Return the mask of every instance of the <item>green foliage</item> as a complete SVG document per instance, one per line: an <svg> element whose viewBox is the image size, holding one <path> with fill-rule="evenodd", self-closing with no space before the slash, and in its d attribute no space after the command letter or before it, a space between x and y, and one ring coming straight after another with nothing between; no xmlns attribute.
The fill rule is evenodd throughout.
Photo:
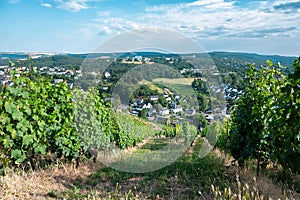
<svg viewBox="0 0 300 200"><path fill-rule="evenodd" d="M215 133L216 133L217 138L216 147L217 147L225 151L228 151L229 134L230 128L230 120L225 118L222 122L214 122L213 124L217 123L216 128L217 129Z"/></svg>
<svg viewBox="0 0 300 200"><path fill-rule="evenodd" d="M98 95L97 96L97 91L93 88L89 88L89 91L75 90L74 93L74 100L73 109L75 120L75 126L81 140L81 145L85 153L92 148L102 150L109 147L111 142L113 139L113 134L117 131L114 119L112 115L112 111L105 107L102 101Z"/></svg>
<svg viewBox="0 0 300 200"><path fill-rule="evenodd" d="M176 128L175 128L171 126L166 126L164 127L165 131L163 134L167 137L175 137L176 135Z"/></svg>
<svg viewBox="0 0 300 200"><path fill-rule="evenodd" d="M172 138L176 137L179 138L184 138L185 144L188 145L193 141L197 134L197 128L193 125L187 122L183 122L181 125L177 124L176 123L175 127L171 126L166 126L164 127L164 131L160 131L158 136L162 135Z"/></svg>
<svg viewBox="0 0 300 200"><path fill-rule="evenodd" d="M117 125L118 131L114 136L114 141L116 141L117 146L123 149L131 146L135 146L136 144L140 142L147 137L156 135L155 134L155 132L153 128L140 119L136 117L119 112L114 115Z"/></svg>
<svg viewBox="0 0 300 200"><path fill-rule="evenodd" d="M144 118L146 119L148 111L148 109L147 108L143 108L141 112L139 113L139 117Z"/></svg>
<svg viewBox="0 0 300 200"><path fill-rule="evenodd" d="M286 168L290 168L294 172L300 172L300 160L295 158L300 158L300 126L299 122L300 116L300 90L299 86L300 80L300 57L293 63L294 70L294 74L291 74L287 79L281 76L279 80L278 79L279 84L272 85L272 90L279 90L276 96L276 101L272 105L274 109L272 111L267 119L270 131L272 131L273 135L272 142L273 149L272 154L272 159L280 163L284 168L286 174Z"/></svg>
<svg viewBox="0 0 300 200"><path fill-rule="evenodd" d="M159 95L158 100L159 104L160 104L164 107L166 107L168 105L168 101L166 99L163 95Z"/></svg>
<svg viewBox="0 0 300 200"><path fill-rule="evenodd" d="M300 156L299 99L299 74L299 59L294 62L295 73L288 78L283 75L280 71L282 67L279 65L273 66L272 62L268 61L265 68L258 69L254 66L250 66L247 72L245 80L245 95L240 99L236 108L232 115L232 124L230 132L230 150L232 155L241 163L248 158L254 158L258 160L257 174L259 171L259 166L265 166L271 160L274 162L278 162L285 168L289 168L295 172L299 170L300 161L295 158Z"/></svg>
<svg viewBox="0 0 300 200"><path fill-rule="evenodd" d="M74 157L78 156L79 140L73 124L72 105L72 92L69 88L66 83L60 83L54 86L51 81L35 74L21 74L13 70L11 80L14 84L6 87L1 93L0 98L0 116L1 120L0 129L0 140L1 162L2 167L7 167L9 163L16 164L20 164L27 158L31 158L39 154L44 154L49 151L68 157Z"/></svg>
<svg viewBox="0 0 300 200"><path fill-rule="evenodd" d="M28 160L32 162L34 157L45 154L49 152L54 154L58 157L62 156L69 159L78 158L81 146L85 153L92 148L100 150L110 147L111 143L114 141L122 148L133 146L148 136L154 135L154 130L141 120L130 116L119 113L115 114L111 109L104 106L102 101L94 88L90 88L86 91L75 89L73 92L64 81L54 85L52 80L39 75L38 71L34 71L32 65L30 60L29 65L30 72L24 74L17 71L11 71L11 85L4 87L0 94L0 167L2 171L8 167L14 165L18 165Z"/></svg>
<svg viewBox="0 0 300 200"><path fill-rule="evenodd" d="M139 97L149 97L151 95L157 95L159 94L157 90L155 90L149 89L151 88L147 85L141 85L133 94L134 98Z"/></svg>
<svg viewBox="0 0 300 200"><path fill-rule="evenodd" d="M192 83L192 87L197 91L203 94L209 94L209 90L207 86L205 81L201 79L195 79Z"/></svg>
<svg viewBox="0 0 300 200"><path fill-rule="evenodd" d="M208 87L207 86L207 82L202 79L196 79L192 82L192 86L195 91L199 105L199 110L203 112L207 110L209 106L209 98L210 92Z"/></svg>

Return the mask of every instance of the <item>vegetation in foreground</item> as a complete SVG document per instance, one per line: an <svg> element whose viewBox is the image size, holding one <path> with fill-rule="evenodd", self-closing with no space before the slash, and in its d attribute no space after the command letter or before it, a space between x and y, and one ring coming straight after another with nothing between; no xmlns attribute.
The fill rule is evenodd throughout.
<svg viewBox="0 0 300 200"><path fill-rule="evenodd" d="M98 161L94 163L89 160L84 162L76 169L73 164L63 164L51 165L47 170L35 171L29 173L19 172L13 172L2 181L0 191L4 199L113 199L269 199L267 198L297 199L297 193L291 191L284 196L282 194L279 185L274 184L270 178L262 176L256 178L253 172L249 170L240 173L238 166L225 166L228 158L217 152L212 152L204 158L197 157L204 140L200 139L191 150L188 151L184 156L168 166L159 170L153 172L137 174L122 172L103 165ZM142 151L154 151L168 144L169 138L153 138L132 153Z"/></svg>

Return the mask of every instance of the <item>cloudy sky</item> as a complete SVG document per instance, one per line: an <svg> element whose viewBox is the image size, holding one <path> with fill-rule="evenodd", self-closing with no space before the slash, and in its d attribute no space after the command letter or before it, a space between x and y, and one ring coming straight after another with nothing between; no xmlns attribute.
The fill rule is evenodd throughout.
<svg viewBox="0 0 300 200"><path fill-rule="evenodd" d="M177 32L191 38L198 43L207 51L227 51L252 52L262 54L272 54L300 56L300 0L294 0L214 0L97 0L0 0L0 52L12 51L41 52L70 52L77 53L90 52L106 40L124 32L144 28L163 28Z"/></svg>

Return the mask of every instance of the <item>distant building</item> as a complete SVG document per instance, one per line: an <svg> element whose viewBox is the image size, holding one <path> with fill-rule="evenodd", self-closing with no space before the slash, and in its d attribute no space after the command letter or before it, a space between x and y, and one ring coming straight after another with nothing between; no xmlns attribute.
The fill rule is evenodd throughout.
<svg viewBox="0 0 300 200"><path fill-rule="evenodd" d="M153 101L158 101L158 96L150 96L150 100Z"/></svg>
<svg viewBox="0 0 300 200"><path fill-rule="evenodd" d="M169 109L165 107L160 110L160 115L169 115Z"/></svg>
<svg viewBox="0 0 300 200"><path fill-rule="evenodd" d="M139 112L135 111L132 111L131 114L137 116L139 116Z"/></svg>
<svg viewBox="0 0 300 200"><path fill-rule="evenodd" d="M180 106L175 106L174 110L173 108L172 110L173 114L174 112L175 114L183 111L183 108Z"/></svg>
<svg viewBox="0 0 300 200"><path fill-rule="evenodd" d="M108 86L104 86L102 89L105 91L108 91Z"/></svg>
<svg viewBox="0 0 300 200"><path fill-rule="evenodd" d="M142 61L142 56L136 56L135 55L134 60L141 61Z"/></svg>
<svg viewBox="0 0 300 200"><path fill-rule="evenodd" d="M64 79L54 79L54 84L57 84L64 81Z"/></svg>
<svg viewBox="0 0 300 200"><path fill-rule="evenodd" d="M105 72L104 77L105 75L106 80L107 79L111 76L109 72Z"/></svg>
<svg viewBox="0 0 300 200"><path fill-rule="evenodd" d="M176 100L180 100L181 97L178 95L176 95L175 98Z"/></svg>

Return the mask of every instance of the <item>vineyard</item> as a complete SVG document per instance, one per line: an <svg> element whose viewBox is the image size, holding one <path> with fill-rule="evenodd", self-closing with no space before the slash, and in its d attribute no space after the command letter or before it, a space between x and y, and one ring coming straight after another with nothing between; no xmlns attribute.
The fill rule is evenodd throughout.
<svg viewBox="0 0 300 200"><path fill-rule="evenodd" d="M294 63L294 73L287 76L280 72L282 68L279 64L274 66L269 60L266 67L258 70L253 66L249 68L246 74L245 81L246 88L244 96L239 100L236 108L232 115L232 121L229 140L229 144L228 148L235 159L239 161L240 165L244 166L244 161L250 158L257 160L257 176L261 167L265 168L270 162L280 164L283 169L283 183L286 172L290 170L294 173L300 173L300 125L299 121L300 117L300 57Z"/></svg>
<svg viewBox="0 0 300 200"><path fill-rule="evenodd" d="M152 127L145 124L138 118L121 113L115 113L112 109L105 107L96 90L92 88L86 91L75 89L71 90L69 86L63 82L53 84L53 80L40 76L37 71L31 70L25 74L20 73L18 70L7 72L11 77L11 84L2 86L0 98L0 117L1 121L0 128L0 139L1 173L4 174L7 169L16 166L30 167L34 168L37 163L51 154L53 161L57 158L64 158L68 160L80 157L80 154L86 154L92 149L103 150L108 148L113 144L122 149L135 145L147 137L153 136L155 132Z"/></svg>
<svg viewBox="0 0 300 200"><path fill-rule="evenodd" d="M34 170L41 167L45 163L54 163L59 159L67 163L77 160L76 166L95 149L99 152L115 149L123 150L137 146L146 139L150 139L150 149L141 147L137 151L141 152L158 150L157 145L165 146L169 141L177 141L180 137L186 147L192 146L193 141L198 133L196 127L186 122L180 125L172 126L163 126L163 130L158 130L148 122L132 115L116 111L109 107L105 106L96 89L91 87L85 91L78 88L71 89L67 83L61 82L54 84L52 79L44 77L34 67L30 59L28 63L29 72L23 73L17 66L15 70L6 69L6 75L11 79L2 85L0 96L0 169L3 176L12 169ZM249 162L255 161L256 177L269 168L275 169L279 172L275 178L281 185L289 187L291 177L295 177L300 171L300 57L293 63L294 73L287 75L282 73L283 66L275 65L268 60L265 67L249 66L244 79L245 91L244 95L238 99L230 118L207 126L201 134L203 138L211 132L217 132L217 140L216 147L227 154L233 159L232 163L237 163L240 169L245 170ZM138 190L144 190L141 184L134 195L128 189L124 195L133 200L137 196L141 198L159 199L171 195L184 198L195 198L236 199L229 191L232 183L236 183L233 173L227 173L224 164L210 153L208 157L201 159L197 157L203 140L199 140L195 153L179 159L173 164L156 172L148 174L136 175L120 172L107 168L100 169L93 178L92 174L82 183L73 184L88 191L86 184L94 190L102 183L110 188L116 186L115 191L103 188L104 192L97 196L103 198L116 192L114 199L122 198L118 192L118 181L142 179L145 187L153 182L157 185L153 193L138 194ZM81 196L75 191L64 193L53 191L47 194L50 197L76 199L87 198L91 194ZM242 189L246 199L259 199L258 192L253 195L246 190ZM160 187L170 187L174 193L156 190ZM200 188L207 193L198 192ZM10 67L16 64L10 61ZM211 191L215 195L208 195ZM164 183L163 176L168 184ZM155 176L157 181L153 180Z"/></svg>

